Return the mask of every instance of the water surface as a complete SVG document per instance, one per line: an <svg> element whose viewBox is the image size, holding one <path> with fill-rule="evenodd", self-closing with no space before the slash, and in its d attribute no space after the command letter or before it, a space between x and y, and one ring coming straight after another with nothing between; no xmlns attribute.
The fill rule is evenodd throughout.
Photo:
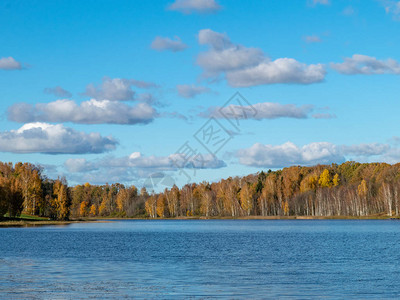
<svg viewBox="0 0 400 300"><path fill-rule="evenodd" d="M285 298L307 299L312 298L400 298L400 222L393 220L159 220L131 220L102 223L81 223L69 225L26 228L0 228L0 299L62 299L179 298Z"/></svg>

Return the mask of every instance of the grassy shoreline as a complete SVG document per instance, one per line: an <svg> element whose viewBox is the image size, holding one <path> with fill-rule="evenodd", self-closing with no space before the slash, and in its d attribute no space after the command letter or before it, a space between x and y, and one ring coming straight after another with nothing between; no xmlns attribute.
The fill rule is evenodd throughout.
<svg viewBox="0 0 400 300"><path fill-rule="evenodd" d="M368 216L251 216L231 217L227 216L221 217L206 217L202 216L194 217L196 216L188 217L160 218L150 218L136 217L130 218L110 217L96 218L96 220L330 220L334 219L343 220L371 220L400 219L400 217L391 216L383 215L370 215Z"/></svg>
<svg viewBox="0 0 400 300"><path fill-rule="evenodd" d="M0 220L0 227L32 227L39 226L58 225L63 226L75 223L92 222L96 223L97 222L107 222L107 220L93 219L73 219L64 221L52 220L47 218L25 215L20 216L22 217L14 218L5 217Z"/></svg>
<svg viewBox="0 0 400 300"><path fill-rule="evenodd" d="M113 220L379 220L400 219L397 217L390 217L386 215L372 215L368 216L254 216L232 217L187 217L165 218L161 218L153 219L141 217L133 218L107 217L99 218L87 218L73 219L66 221L48 220L50 219L30 216L24 216L20 218L8 218L0 219L0 227L30 227L52 225L57 225L64 226L75 223L97 223L110 222Z"/></svg>

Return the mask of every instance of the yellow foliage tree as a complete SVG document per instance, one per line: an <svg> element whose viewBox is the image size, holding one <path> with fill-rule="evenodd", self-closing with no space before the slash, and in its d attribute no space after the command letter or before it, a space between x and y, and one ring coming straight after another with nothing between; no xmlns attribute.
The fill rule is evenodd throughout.
<svg viewBox="0 0 400 300"><path fill-rule="evenodd" d="M246 182L240 191L240 195L239 196L242 209L246 211L247 215L250 215L251 210L253 207L253 190Z"/></svg>
<svg viewBox="0 0 400 300"><path fill-rule="evenodd" d="M320 176L319 180L318 182L321 187L331 187L333 183L332 182L330 173L328 169L324 169L324 170Z"/></svg>
<svg viewBox="0 0 400 300"><path fill-rule="evenodd" d="M165 213L167 209L167 205L165 196L164 194L160 194L157 199L156 210L158 216L162 218L165 217Z"/></svg>
<svg viewBox="0 0 400 300"><path fill-rule="evenodd" d="M336 173L334 176L333 181L333 186L335 186L335 187L339 185L340 181L339 174Z"/></svg>
<svg viewBox="0 0 400 300"><path fill-rule="evenodd" d="M152 218L156 218L157 214L156 213L156 199L153 195L149 197L145 203L145 209L148 215Z"/></svg>
<svg viewBox="0 0 400 300"><path fill-rule="evenodd" d="M84 202L81 202L80 207L80 216L85 217L87 216L88 208L88 203L86 201L82 201Z"/></svg>
<svg viewBox="0 0 400 300"><path fill-rule="evenodd" d="M364 197L367 195L368 189L366 181L363 179L358 187L358 192L359 196Z"/></svg>
<svg viewBox="0 0 400 300"><path fill-rule="evenodd" d="M300 192L307 192L311 190L316 190L318 183L318 176L315 174L309 174L301 181L300 188Z"/></svg>
<svg viewBox="0 0 400 300"><path fill-rule="evenodd" d="M107 215L108 211L107 206L107 199L105 198L104 197L103 201L101 201L99 209L99 214L100 216L104 216Z"/></svg>
<svg viewBox="0 0 400 300"><path fill-rule="evenodd" d="M69 215L69 201L67 191L67 187L59 180L57 180L55 184L56 188L54 188L56 197L55 199L57 214L57 218L61 220L65 220L68 219Z"/></svg>
<svg viewBox="0 0 400 300"><path fill-rule="evenodd" d="M123 212L124 210L125 203L128 197L128 191L125 189L121 189L118 193L116 198L116 202L117 208L119 212Z"/></svg>
<svg viewBox="0 0 400 300"><path fill-rule="evenodd" d="M37 206L40 201L42 194L40 173L36 166L29 163L17 163L15 166L15 174L18 179L21 189L24 200L24 212L28 214L35 215L37 212Z"/></svg>
<svg viewBox="0 0 400 300"><path fill-rule="evenodd" d="M70 210L70 199L68 195L68 190L66 183L62 183L64 182L58 178L54 183L53 188L53 194L54 198L53 200L55 211L56 218L60 220L66 220L69 218Z"/></svg>
<svg viewBox="0 0 400 300"><path fill-rule="evenodd" d="M95 204L93 204L90 208L90 213L89 211L90 216L96 216L97 214L97 208Z"/></svg>

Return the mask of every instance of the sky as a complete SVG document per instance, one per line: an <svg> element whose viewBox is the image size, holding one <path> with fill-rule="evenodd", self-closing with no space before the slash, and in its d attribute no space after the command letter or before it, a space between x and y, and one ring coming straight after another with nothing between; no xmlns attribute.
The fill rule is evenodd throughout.
<svg viewBox="0 0 400 300"><path fill-rule="evenodd" d="M31 162L42 166L44 174L52 178L65 176L70 185L86 183L101 184L118 182L158 190L176 183L179 187L190 182L210 181L296 165L306 166L350 161L396 163L400 161L400 0L323 0L267 1L189 0L141 1L137 0L39 1L2 0L0 6L0 160L4 162Z"/></svg>

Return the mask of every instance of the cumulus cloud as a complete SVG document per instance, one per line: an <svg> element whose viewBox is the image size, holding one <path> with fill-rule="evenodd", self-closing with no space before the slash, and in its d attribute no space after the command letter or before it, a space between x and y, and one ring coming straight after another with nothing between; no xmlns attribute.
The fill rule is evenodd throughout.
<svg viewBox="0 0 400 300"><path fill-rule="evenodd" d="M396 145L400 145L400 137L396 136L392 136L388 141L389 141L389 143Z"/></svg>
<svg viewBox="0 0 400 300"><path fill-rule="evenodd" d="M392 164L400 162L400 148L389 144L373 143L369 144L347 145L342 145L341 149L344 154L352 160L356 160L362 162L376 161L380 161Z"/></svg>
<svg viewBox="0 0 400 300"><path fill-rule="evenodd" d="M226 34L215 32L209 29L204 29L199 31L198 38L199 44L204 45L209 45L211 50L199 54L197 58L197 63L205 70L205 76L215 76L222 72L228 72L259 65L264 59L264 53L259 49L253 48L249 48L239 45L234 45Z"/></svg>
<svg viewBox="0 0 400 300"><path fill-rule="evenodd" d="M236 87L247 87L257 85L283 83L310 84L323 81L326 73L324 68L321 64L313 65L308 65L299 62L291 58L281 58L274 61L267 61L262 63L257 66L242 70L238 70L225 74L229 84Z"/></svg>
<svg viewBox="0 0 400 300"><path fill-rule="evenodd" d="M17 61L12 57L3 57L1 58L0 59L0 70L21 70L22 68L22 67L21 63Z"/></svg>
<svg viewBox="0 0 400 300"><path fill-rule="evenodd" d="M211 169L225 167L226 165L224 162L218 159L214 156L210 154L202 154L188 161L185 158L184 154L177 153L162 157L152 156L145 156L138 152L133 152L129 157L128 164L133 167L144 168L154 168L160 170L174 170L181 167L186 168Z"/></svg>
<svg viewBox="0 0 400 300"><path fill-rule="evenodd" d="M59 86L57 86L53 88L45 88L44 91L45 94L50 94L54 95L58 97L65 98L69 98L73 95L68 91Z"/></svg>
<svg viewBox="0 0 400 300"><path fill-rule="evenodd" d="M93 184L97 184L116 183L132 184L133 182L137 183L142 177L136 169L124 167L125 168L117 168L103 169L96 167L93 169L87 169L90 171L83 172L83 168L81 172L66 172L64 173L67 178L69 182L73 182L77 184L81 184L84 182L89 182ZM66 165L64 165L65 169L68 169ZM74 162L69 162L72 164Z"/></svg>
<svg viewBox="0 0 400 300"><path fill-rule="evenodd" d="M168 10L178 11L183 13L185 14L198 13L203 14L214 13L218 11L223 8L214 0L175 0L174 2L167 6Z"/></svg>
<svg viewBox="0 0 400 300"><path fill-rule="evenodd" d="M364 74L368 75L375 74L400 74L400 64L395 60L390 58L386 60L379 60L374 57L367 56L365 55L355 54L349 58L345 58L343 63L331 63L331 67L341 74L351 75L358 74Z"/></svg>
<svg viewBox="0 0 400 300"><path fill-rule="evenodd" d="M313 35L311 36L305 36L304 39L307 43L318 43L322 42L321 38L319 36Z"/></svg>
<svg viewBox="0 0 400 300"><path fill-rule="evenodd" d="M64 164L65 168L70 172L74 173L85 172L89 172L98 169L98 167L93 163L87 161L86 159L82 158L73 158L66 160Z"/></svg>
<svg viewBox="0 0 400 300"><path fill-rule="evenodd" d="M188 47L187 45L182 42L180 38L176 36L174 40L171 39L167 37L162 37L158 36L152 41L151 46L151 48L155 50L162 51L166 51L166 50L174 52L182 51Z"/></svg>
<svg viewBox="0 0 400 300"><path fill-rule="evenodd" d="M65 127L61 124L54 125L45 123L27 123L17 130L13 130L0 132L0 151L4 152L23 153L68 154L101 153L114 150L118 142L112 137L103 137L98 133L88 133L80 132L70 128Z"/></svg>
<svg viewBox="0 0 400 300"><path fill-rule="evenodd" d="M382 0L380 1L384 7L387 14L391 14L394 20L399 21L400 21L400 1L386 0Z"/></svg>
<svg viewBox="0 0 400 300"><path fill-rule="evenodd" d="M132 152L129 156L119 157L104 157L100 159L90 161L83 158L69 159L64 163L64 167L69 173L69 177L79 182L88 181L96 183L117 182L141 181L149 176L153 176L158 173L162 173L166 172L170 174L183 168L192 174L195 174L196 170L203 169L215 169L222 168L226 166L225 162L209 154L200 154L187 161L183 154L174 154L167 156L146 156L139 152Z"/></svg>
<svg viewBox="0 0 400 300"><path fill-rule="evenodd" d="M313 109L313 105L307 105L297 106L293 104L283 104L277 103L266 102L262 103L258 103L250 106L233 105L229 105L224 107L212 107L208 109L208 111L201 113L200 116L208 118L211 117L217 118L240 119L252 119L259 120L266 119L289 118L294 118L301 119L308 118L310 113Z"/></svg>
<svg viewBox="0 0 400 300"><path fill-rule="evenodd" d="M343 163L348 158L360 160L364 160L373 157L378 157L383 161L393 162L394 154L399 153L397 157L400 158L400 151L387 144L372 143L368 144L344 145L337 145L327 142L315 142L302 146L298 146L291 142L288 142L281 145L266 145L257 143L248 148L239 150L236 154L241 164L251 166L259 167L280 168L295 165L302 165L306 166L318 164Z"/></svg>
<svg viewBox="0 0 400 300"><path fill-rule="evenodd" d="M342 162L346 160L336 145L325 142L319 142L313 143L300 147L290 142L288 142L281 145L265 145L258 143L255 144L249 148L240 150L236 153L240 163L244 165L259 167L279 168L294 165L312 165L320 163L325 164L333 162Z"/></svg>
<svg viewBox="0 0 400 300"><path fill-rule="evenodd" d="M177 85L177 89L178 93L181 97L188 98L193 98L198 95L211 92L211 89L207 88L207 87L192 85Z"/></svg>
<svg viewBox="0 0 400 300"><path fill-rule="evenodd" d="M342 146L342 151L347 155L363 156L367 156L380 155L385 153L390 149L390 145L386 144L374 143L370 143L372 144L362 144L346 146L346 145Z"/></svg>
<svg viewBox="0 0 400 300"><path fill-rule="evenodd" d="M221 168L226 166L225 162L210 154L200 154L187 161L184 154L177 153L166 156L146 156L139 152L133 152L128 156L116 158L108 157L101 160L93 161L91 162L81 158L77 159L70 159L66 161L64 165L69 172L86 172L102 168L125 168L152 169L152 171L171 171L176 170L179 168L213 169Z"/></svg>
<svg viewBox="0 0 400 300"><path fill-rule="evenodd" d="M400 162L400 149L398 148L390 148L383 156L383 161L384 161L390 164L395 164Z"/></svg>
<svg viewBox="0 0 400 300"><path fill-rule="evenodd" d="M92 83L86 86L86 92L83 94L96 99L99 100L124 101L129 101L134 100L135 93L132 89L132 85L139 88L149 88L156 87L156 84L148 82L132 79L128 79L114 78L104 77L101 84L98 86L96 86Z"/></svg>
<svg viewBox="0 0 400 300"><path fill-rule="evenodd" d="M234 87L245 87L270 84L283 83L310 84L323 81L326 73L324 66L321 64L314 64L308 65L299 62L291 58L281 58L272 60L266 56L260 49L254 48L248 48L231 42L228 36L208 29L204 29L199 32L198 39L200 44L210 46L209 50L198 55L197 60L197 64L204 69L204 77L217 77L220 75L224 75L230 85Z"/></svg>
<svg viewBox="0 0 400 300"><path fill-rule="evenodd" d="M105 100L97 100L93 99L83 102L78 105L74 100L62 99L48 103L38 103L34 105L22 103L12 105L8 110L8 119L12 121L23 123L30 122L70 122L84 124L146 124L152 122L156 115L156 110L146 103L138 103L134 107L121 102Z"/></svg>

